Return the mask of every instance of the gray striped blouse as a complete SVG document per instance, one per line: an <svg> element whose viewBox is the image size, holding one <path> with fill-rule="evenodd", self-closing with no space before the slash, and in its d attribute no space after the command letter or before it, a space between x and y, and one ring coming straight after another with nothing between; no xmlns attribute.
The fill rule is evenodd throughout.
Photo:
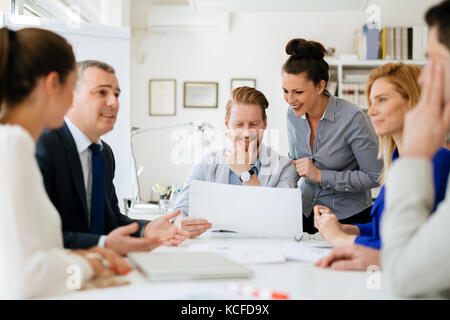
<svg viewBox="0 0 450 320"><path fill-rule="evenodd" d="M366 114L357 106L343 99L330 95L325 112L319 123L312 151L309 143L311 131L305 116L301 117L296 116L290 107L287 113L287 127L289 143L289 157L293 159L309 158L321 172L322 183L315 183L307 178L299 178L298 185L302 191L303 205L303 214L308 217L316 204L327 206L337 215L338 219L345 219L368 208L372 203L371 188L379 186L378 180L383 167L383 160L377 159L378 147L378 140L371 123Z"/></svg>

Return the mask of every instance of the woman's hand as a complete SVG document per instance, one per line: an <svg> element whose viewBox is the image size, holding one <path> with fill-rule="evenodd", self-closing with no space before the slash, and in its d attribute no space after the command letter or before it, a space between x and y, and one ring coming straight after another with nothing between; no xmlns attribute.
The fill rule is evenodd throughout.
<svg viewBox="0 0 450 320"><path fill-rule="evenodd" d="M95 277L104 276L104 275L113 274L123 275L126 274L132 270L132 268L124 258L112 250L105 248L101 248L96 246L86 250L72 250L72 253L77 254L81 256L87 260L91 266L94 272Z"/></svg>
<svg viewBox="0 0 450 320"><path fill-rule="evenodd" d="M296 170L301 177L306 177L310 179L313 182L317 183L321 183L321 173L319 169L314 166L314 165L309 158L300 158L302 159L292 160L292 164L296 165Z"/></svg>
<svg viewBox="0 0 450 320"><path fill-rule="evenodd" d="M350 244L350 245L343 247L335 249L327 256L317 261L314 265L318 267L325 268L330 267L335 270L358 270L365 271L371 266L375 266L381 269L380 266L380 250L378 250L354 244Z"/></svg>
<svg viewBox="0 0 450 320"><path fill-rule="evenodd" d="M338 220L336 215L328 208L324 206L318 205L314 207L314 226L318 229L320 234L322 238L326 240L331 244L336 247L345 245L353 243L356 236L347 234L344 230L343 226Z"/></svg>

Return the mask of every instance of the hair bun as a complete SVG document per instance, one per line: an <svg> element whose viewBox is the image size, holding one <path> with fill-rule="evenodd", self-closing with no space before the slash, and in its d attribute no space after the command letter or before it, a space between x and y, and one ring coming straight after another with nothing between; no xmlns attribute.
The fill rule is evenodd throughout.
<svg viewBox="0 0 450 320"><path fill-rule="evenodd" d="M297 59L309 58L312 59L321 60L325 57L326 50L323 45L318 42L297 38L290 40L286 46L286 53Z"/></svg>

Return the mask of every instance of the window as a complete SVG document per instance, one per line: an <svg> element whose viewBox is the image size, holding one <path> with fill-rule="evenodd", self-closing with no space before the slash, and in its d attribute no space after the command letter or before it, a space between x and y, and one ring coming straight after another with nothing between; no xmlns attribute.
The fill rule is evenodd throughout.
<svg viewBox="0 0 450 320"><path fill-rule="evenodd" d="M99 8L95 5L97 1L72 0L74 1L66 0L11 0L11 14L23 15L40 17L61 20L69 20L85 22L100 23L99 13L94 11Z"/></svg>

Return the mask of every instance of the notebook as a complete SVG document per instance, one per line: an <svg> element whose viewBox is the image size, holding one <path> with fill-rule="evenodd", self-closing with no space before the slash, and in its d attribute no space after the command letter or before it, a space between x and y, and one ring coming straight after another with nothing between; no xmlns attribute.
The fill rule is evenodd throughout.
<svg viewBox="0 0 450 320"><path fill-rule="evenodd" d="M252 270L244 266L234 262L219 254L210 252L190 252L176 251L174 252L148 252L132 253L128 254L128 258L135 264L137 269L149 280L178 280L228 278L245 278L249 277L253 274Z"/></svg>

